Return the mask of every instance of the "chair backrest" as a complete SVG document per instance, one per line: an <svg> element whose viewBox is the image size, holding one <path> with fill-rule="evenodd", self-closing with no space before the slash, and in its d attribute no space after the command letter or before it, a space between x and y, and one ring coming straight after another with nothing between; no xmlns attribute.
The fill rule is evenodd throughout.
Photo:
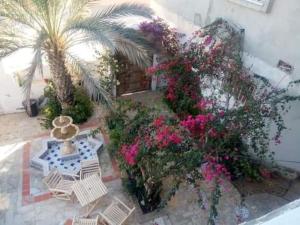
<svg viewBox="0 0 300 225"><path fill-rule="evenodd" d="M93 159L89 160L83 160L79 163L81 163L81 168L88 168L93 167L97 167L101 166L99 164L99 160L97 159Z"/></svg>
<svg viewBox="0 0 300 225"><path fill-rule="evenodd" d="M63 176L56 170L52 170L43 180L43 181L48 187L49 188L55 188L60 181L63 180Z"/></svg>
<svg viewBox="0 0 300 225"><path fill-rule="evenodd" d="M81 218L75 217L74 216L73 221L72 225L98 225L99 216L98 218L98 215L95 219L91 219Z"/></svg>
<svg viewBox="0 0 300 225"><path fill-rule="evenodd" d="M114 200L110 206L102 213L100 212L99 214L111 225L122 225L133 212L136 209L134 208L130 208L124 203L119 199L116 197L114 197Z"/></svg>

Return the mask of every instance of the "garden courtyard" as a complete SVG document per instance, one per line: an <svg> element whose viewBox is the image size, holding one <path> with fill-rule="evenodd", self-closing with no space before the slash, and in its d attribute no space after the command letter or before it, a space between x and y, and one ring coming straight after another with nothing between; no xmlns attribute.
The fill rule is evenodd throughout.
<svg viewBox="0 0 300 225"><path fill-rule="evenodd" d="M214 10L213 1L209 1L205 23L201 14L195 12L193 24L185 22L188 17L182 17L173 11L163 9L169 2L159 5L153 0L144 5L142 0L131 2L123 0L115 4L108 1L73 0L1 0L0 5L0 74L10 76L7 83L1 81L0 100L0 225L126 225L251 225L280 220L296 221L299 216L300 190L297 125L300 95L299 88L300 80L293 76L297 68L280 58L276 67L248 54L250 35L237 23L216 15L212 21L210 15ZM266 15L271 8L270 1L245 1L228 1L223 7L232 13L242 6ZM158 16L177 18L172 22Z"/></svg>

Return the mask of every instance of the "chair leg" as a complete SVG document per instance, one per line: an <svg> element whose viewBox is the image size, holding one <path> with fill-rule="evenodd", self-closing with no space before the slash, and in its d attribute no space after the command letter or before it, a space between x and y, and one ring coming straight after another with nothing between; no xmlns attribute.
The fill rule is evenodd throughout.
<svg viewBox="0 0 300 225"><path fill-rule="evenodd" d="M100 200L99 198L98 200L97 200L93 202L87 206L87 210L85 216L83 216L87 218L96 206L99 204Z"/></svg>
<svg viewBox="0 0 300 225"><path fill-rule="evenodd" d="M72 191L71 197L70 195L70 199L74 205L75 202L76 204L76 197L74 193Z"/></svg>

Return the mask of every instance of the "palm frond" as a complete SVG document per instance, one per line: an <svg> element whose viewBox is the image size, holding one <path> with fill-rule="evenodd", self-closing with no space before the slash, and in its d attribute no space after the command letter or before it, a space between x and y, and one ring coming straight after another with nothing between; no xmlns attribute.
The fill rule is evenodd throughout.
<svg viewBox="0 0 300 225"><path fill-rule="evenodd" d="M23 39L21 34L19 34L16 32L11 32L7 30L0 33L0 59L8 56L19 50L24 48L28 48L33 47L33 41L29 40L25 38ZM0 30L2 27L3 26L0 26Z"/></svg>
<svg viewBox="0 0 300 225"><path fill-rule="evenodd" d="M154 14L153 13L152 9L146 6L141 4L131 3L125 3L121 4L113 5L102 10L98 12L97 13L97 17L100 19L117 19L121 17L132 16L139 16L147 18L152 18L150 17Z"/></svg>
<svg viewBox="0 0 300 225"><path fill-rule="evenodd" d="M84 9L86 9L88 4L91 0L72 0L71 2L70 0L70 4L66 9L65 13L67 16L66 25L83 18L83 17L86 13L88 11Z"/></svg>
<svg viewBox="0 0 300 225"><path fill-rule="evenodd" d="M43 66L42 59L43 53L42 48L43 44L47 37L46 33L44 33L42 32L36 40L34 46L32 46L35 52L34 51L34 56L30 66L29 67L26 72L24 79L22 89L23 87L23 91L27 104L28 104L30 100L30 96L31 92L32 82L37 69L40 71L41 75L43 75Z"/></svg>
<svg viewBox="0 0 300 225"><path fill-rule="evenodd" d="M28 69L26 70L26 74L25 74L22 87L26 103L28 107L30 100L31 90L33 79L40 62L42 61L41 57L42 57L41 51L39 49L34 55L32 62Z"/></svg>
<svg viewBox="0 0 300 225"><path fill-rule="evenodd" d="M115 39L116 47L117 51L118 51L128 58L131 62L141 67L142 68L144 68L150 65L151 61L150 54L150 45L147 40L144 39L136 30L129 28L123 28L119 33L117 38Z"/></svg>
<svg viewBox="0 0 300 225"><path fill-rule="evenodd" d="M23 0L1 0L0 3L0 16L2 20L9 21L13 24L16 25L16 24L25 26L26 27L36 30L40 27L41 23L40 19L38 16L31 7L33 5L28 2L29 1Z"/></svg>
<svg viewBox="0 0 300 225"><path fill-rule="evenodd" d="M91 43L95 43L100 44L104 46L109 49L113 54L117 51L121 53L127 57L133 63L143 68L144 67L148 66L151 61L149 54L150 45L136 30L129 28L124 28L124 24L120 22L115 22L103 20L99 21L97 17L89 17L73 24L70 24L66 31L69 31L68 36L72 41L69 42L72 47L73 44L84 43L86 44Z"/></svg>
<svg viewBox="0 0 300 225"><path fill-rule="evenodd" d="M67 65L69 72L73 75L75 74L80 76L82 80L82 83L84 87L89 95L93 100L98 101L104 104L109 108L112 109L112 100L109 93L102 87L101 88L100 82L94 77L87 64L85 63L80 59L70 54L68 54L66 59L67 61Z"/></svg>
<svg viewBox="0 0 300 225"><path fill-rule="evenodd" d="M81 43L93 42L97 42L111 49L115 49L114 43L111 38L115 32L118 32L121 27L121 23L116 23L104 21L100 21L95 17L91 17L83 19L79 21L75 21L71 23L65 28L63 32L64 32L69 44L69 47L73 47L73 43L78 43L77 40L81 39Z"/></svg>
<svg viewBox="0 0 300 225"><path fill-rule="evenodd" d="M37 67L39 71L43 78L44 75L43 68L43 59L42 61L43 53L43 47L44 43L47 39L48 37L46 32L44 31L42 31L39 36L36 40L34 45L33 48L34 49L36 50L38 55L37 56L36 61L37 59Z"/></svg>

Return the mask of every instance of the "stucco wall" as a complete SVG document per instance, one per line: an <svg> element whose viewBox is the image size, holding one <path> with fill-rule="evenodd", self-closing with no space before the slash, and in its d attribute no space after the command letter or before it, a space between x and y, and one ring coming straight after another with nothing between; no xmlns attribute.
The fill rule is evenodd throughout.
<svg viewBox="0 0 300 225"><path fill-rule="evenodd" d="M202 26L204 26L221 17L245 29L244 64L255 72L270 79L274 85L285 87L290 80L300 79L300 0L274 0L268 12L264 13L239 5L233 3L228 0L151 0L151 6L158 15L183 32L188 34ZM271 149L276 152L275 158L277 162L283 165L300 171L300 140L299 136L300 120L300 103L293 104L292 110L284 117L288 128L283 135L282 144L278 145L271 144ZM292 74L288 74L280 70L276 67L279 59L283 60L294 66L294 70ZM300 94L300 87L293 88L293 93ZM194 18L197 12L198 17Z"/></svg>
<svg viewBox="0 0 300 225"><path fill-rule="evenodd" d="M191 31L194 27L194 21L202 26L209 24L217 18L221 17L233 22L241 27L245 29L245 51L256 57L261 59L270 65L275 67L280 59L284 60L295 67L292 77L296 77L300 78L300 53L299 49L300 37L300 0L274 0L268 12L268 13L259 12L233 3L228 0L152 0L152 5L159 15L169 20L182 30ZM200 20L195 21L195 13L202 15Z"/></svg>

